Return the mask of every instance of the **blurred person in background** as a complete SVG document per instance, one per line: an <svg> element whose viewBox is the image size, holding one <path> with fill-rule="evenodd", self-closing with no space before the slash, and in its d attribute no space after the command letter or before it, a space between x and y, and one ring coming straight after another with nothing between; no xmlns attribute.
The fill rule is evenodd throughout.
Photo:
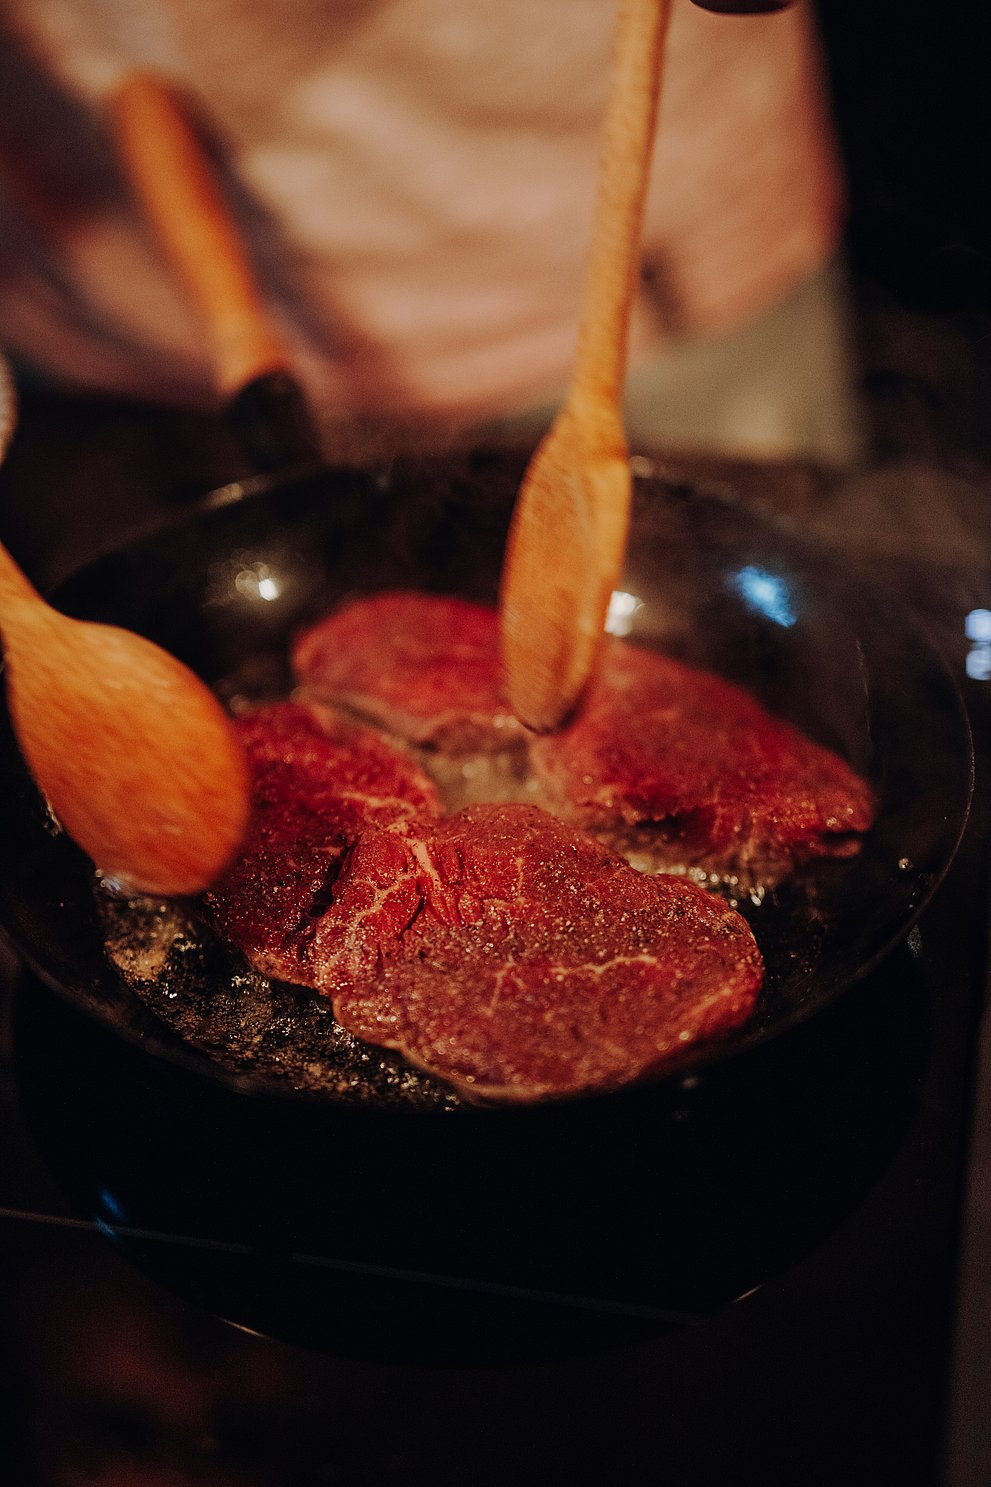
<svg viewBox="0 0 991 1487"><path fill-rule="evenodd" d="M6 0L0 24L0 342L25 367L69 385L194 408L216 400L200 328L134 209L107 129L106 98L131 69L154 69L179 85L200 107L218 143L240 227L311 404L345 418L384 412L429 426L542 426L564 390L574 350L615 13L609 0L197 0ZM813 12L806 0L745 18L674 0L643 247L642 285L632 324L626 420L633 443L761 458L809 457L843 464L856 450L841 264L843 192Z"/></svg>

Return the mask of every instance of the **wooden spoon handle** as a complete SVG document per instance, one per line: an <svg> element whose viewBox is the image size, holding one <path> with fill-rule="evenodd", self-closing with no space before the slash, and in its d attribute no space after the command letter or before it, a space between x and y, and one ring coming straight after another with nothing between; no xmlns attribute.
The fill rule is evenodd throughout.
<svg viewBox="0 0 991 1487"><path fill-rule="evenodd" d="M12 629L18 618L24 609L24 601L31 601L32 607L37 606L39 597L33 586L5 548L0 543L0 633L7 629Z"/></svg>
<svg viewBox="0 0 991 1487"><path fill-rule="evenodd" d="M625 377L629 320L638 277L643 216L659 102L664 50L672 0L622 0L614 40L610 94L607 109L577 354L568 401L577 409L609 403L618 405Z"/></svg>
<svg viewBox="0 0 991 1487"><path fill-rule="evenodd" d="M195 304L212 342L217 386L226 399L263 374L289 369L290 360L286 347L269 322L252 269L207 153L175 92L164 81L147 72L131 74L109 99L110 116L120 155L136 197L154 233Z"/></svg>

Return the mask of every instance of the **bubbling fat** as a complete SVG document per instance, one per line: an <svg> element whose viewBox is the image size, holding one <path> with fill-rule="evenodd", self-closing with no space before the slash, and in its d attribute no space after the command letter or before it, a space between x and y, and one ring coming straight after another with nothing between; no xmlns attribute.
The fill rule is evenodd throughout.
<svg viewBox="0 0 991 1487"><path fill-rule="evenodd" d="M439 1110L453 1109L462 1103L454 1091L385 1050L358 1041L337 1022L326 999L252 971L218 939L189 904L129 896L102 881L97 883L96 899L109 958L126 985L150 1013L183 1041L228 1073L272 1086L283 1086L349 1104L402 1105Z"/></svg>

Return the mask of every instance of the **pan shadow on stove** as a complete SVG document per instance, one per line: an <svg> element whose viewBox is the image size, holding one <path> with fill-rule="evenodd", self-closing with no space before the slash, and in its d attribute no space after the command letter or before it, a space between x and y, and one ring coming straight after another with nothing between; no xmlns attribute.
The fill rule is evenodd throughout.
<svg viewBox="0 0 991 1487"><path fill-rule="evenodd" d="M824 1015L746 1057L667 1088L630 1089L603 1101L524 1112L478 1112L439 1121L381 1116L251 1098L146 1058L33 982L16 1004L16 1052L21 1101L41 1151L78 1212L99 1225L135 1265L179 1295L242 1326L321 1352L370 1361L465 1366L587 1354L696 1322L778 1275L814 1247L870 1189L910 1120L925 1069L928 1006L911 952L904 948Z"/></svg>

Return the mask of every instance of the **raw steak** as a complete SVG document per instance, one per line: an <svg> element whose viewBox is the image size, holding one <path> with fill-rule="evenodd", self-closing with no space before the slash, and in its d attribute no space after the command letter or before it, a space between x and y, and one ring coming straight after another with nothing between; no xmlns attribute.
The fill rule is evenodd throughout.
<svg viewBox="0 0 991 1487"><path fill-rule="evenodd" d="M470 1100L524 1101L613 1087L675 1062L697 1041L715 1038L740 1025L751 1013L762 978L761 957L746 922L726 903L682 878L642 876L601 844L532 806L476 806L439 822L363 832L336 880L333 900L314 933L308 964L319 987L331 996L338 1021L363 1040L400 1051L409 1061L450 1082Z"/></svg>
<svg viewBox="0 0 991 1487"><path fill-rule="evenodd" d="M278 978L310 984L307 958L314 924L329 900L332 885L344 854L365 826L403 823L439 811L433 787L414 762L371 730L340 718L327 708L278 703L241 717L236 725L247 752L252 777L252 818L247 843L236 861L205 899L218 929L243 951L254 968Z"/></svg>
<svg viewBox="0 0 991 1487"><path fill-rule="evenodd" d="M701 864L707 869L737 875L743 882L771 884L800 863L817 857L853 855L873 819L871 789L838 756L766 712L750 695L721 679L653 653L612 640L579 716L563 732L533 740L531 758L551 809L638 861L641 855L666 866Z"/></svg>
<svg viewBox="0 0 991 1487"><path fill-rule="evenodd" d="M309 694L351 709L408 742L456 755L499 750L522 743L526 733L501 697L497 611L458 599L413 592L393 591L357 599L300 635L293 648L292 660L297 677Z"/></svg>

